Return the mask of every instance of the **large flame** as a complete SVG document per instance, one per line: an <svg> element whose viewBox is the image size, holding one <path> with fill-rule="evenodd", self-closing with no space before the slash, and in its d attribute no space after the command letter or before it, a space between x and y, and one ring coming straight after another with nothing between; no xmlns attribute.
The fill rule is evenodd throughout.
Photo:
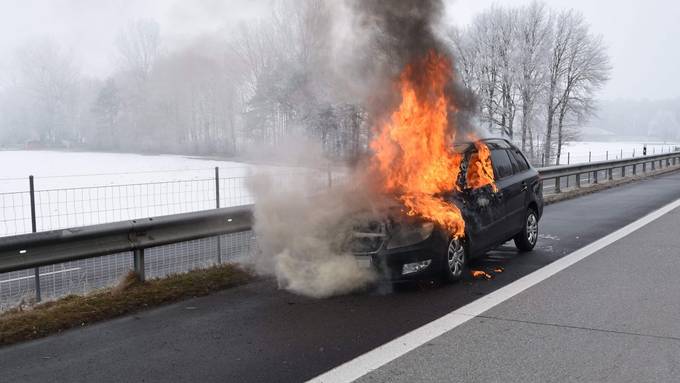
<svg viewBox="0 0 680 383"><path fill-rule="evenodd" d="M465 223L458 207L442 198L442 192L460 192L458 184L462 155L454 150L456 127L450 125L449 113L456 113L456 107L444 91L451 81L452 69L448 59L435 52L430 52L422 61L406 67L399 77L398 85L401 95L401 102L389 119L378 126L377 133L370 145L374 152L373 167L379 172L385 191L398 197L410 215L418 215L437 223L448 230L454 237L463 237L465 230ZM474 137L467 137L475 141L478 153L471 161L466 176L468 186L475 188L493 184L493 176L488 147Z"/></svg>

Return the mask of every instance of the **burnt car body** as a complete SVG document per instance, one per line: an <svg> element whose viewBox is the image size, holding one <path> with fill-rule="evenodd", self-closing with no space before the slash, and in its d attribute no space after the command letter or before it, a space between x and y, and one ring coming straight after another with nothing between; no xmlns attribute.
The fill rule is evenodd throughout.
<svg viewBox="0 0 680 383"><path fill-rule="evenodd" d="M453 238L444 230L429 222L413 217L403 217L382 222L374 222L355 231L355 242L352 250L359 263L379 269L386 278L393 281L405 281L429 277L442 276L451 281L459 280L468 261L512 239L521 251L531 251L538 240L538 223L543 211L542 185L538 172L532 167L518 148L505 139L486 139L482 141L489 147L496 189L491 186L473 189L466 186L467 166L478 151L473 143L456 144L456 150L464 156L458 182L461 192L451 192L441 197L459 207L465 221L465 237L460 239Z"/></svg>

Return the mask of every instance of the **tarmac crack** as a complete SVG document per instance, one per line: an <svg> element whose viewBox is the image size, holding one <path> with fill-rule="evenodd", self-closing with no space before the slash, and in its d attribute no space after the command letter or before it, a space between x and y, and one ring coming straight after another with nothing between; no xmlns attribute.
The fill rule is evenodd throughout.
<svg viewBox="0 0 680 383"><path fill-rule="evenodd" d="M593 328L584 326L564 325L566 324L549 323L516 319L504 318L492 316L478 315L474 318L490 319L500 321L521 323L541 326L572 329L597 332L633 336L656 339L660 339L676 341L680 341L680 337L658 335L615 330L598 328Z"/></svg>

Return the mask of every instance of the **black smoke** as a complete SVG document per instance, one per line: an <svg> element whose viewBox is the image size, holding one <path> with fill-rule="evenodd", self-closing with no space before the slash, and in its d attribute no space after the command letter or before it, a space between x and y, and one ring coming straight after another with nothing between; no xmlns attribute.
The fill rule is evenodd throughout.
<svg viewBox="0 0 680 383"><path fill-rule="evenodd" d="M395 91L394 82L407 65L413 65L412 79L415 84L426 84L417 77L425 72L418 66L429 53L433 51L448 58L452 66L452 79L447 86L447 94L452 105L449 115L449 127L458 131L457 138L468 132L475 132L470 122L476 103L472 93L456 80L455 67L456 61L447 45L437 35L436 30L440 25L446 8L442 0L354 0L351 4L356 18L357 34L368 40L366 46L368 50L361 66L363 73L374 77L371 82L374 87L371 91L368 103L372 113L382 118L400 102L399 93ZM422 92L428 91L423 87Z"/></svg>

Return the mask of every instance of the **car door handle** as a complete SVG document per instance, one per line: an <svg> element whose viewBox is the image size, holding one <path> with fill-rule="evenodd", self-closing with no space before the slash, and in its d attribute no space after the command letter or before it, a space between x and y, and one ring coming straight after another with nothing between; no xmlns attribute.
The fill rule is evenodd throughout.
<svg viewBox="0 0 680 383"><path fill-rule="evenodd" d="M528 190L528 187L526 182L523 182L522 185L523 187L521 191L523 192Z"/></svg>

